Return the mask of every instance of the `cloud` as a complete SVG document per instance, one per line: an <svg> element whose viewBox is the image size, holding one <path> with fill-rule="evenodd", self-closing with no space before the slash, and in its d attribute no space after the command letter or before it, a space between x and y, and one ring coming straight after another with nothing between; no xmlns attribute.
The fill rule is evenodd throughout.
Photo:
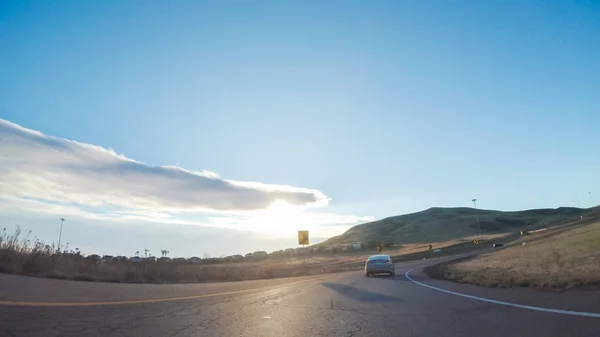
<svg viewBox="0 0 600 337"><path fill-rule="evenodd" d="M60 211L65 205L82 212L80 205L97 209L119 209L114 215L165 218L164 213L217 211L249 211L264 210L277 201L301 207L326 206L330 200L318 190L282 185L276 185L223 179L218 174L208 171L194 172L175 166L153 166L128 158L109 149L43 134L0 119L0 198L6 200L25 200L34 205L41 203L52 204L49 208Z"/></svg>

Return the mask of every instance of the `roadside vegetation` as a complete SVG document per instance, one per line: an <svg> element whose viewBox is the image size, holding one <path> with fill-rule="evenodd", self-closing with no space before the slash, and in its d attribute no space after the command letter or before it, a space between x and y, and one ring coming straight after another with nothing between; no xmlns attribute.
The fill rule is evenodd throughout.
<svg viewBox="0 0 600 337"><path fill-rule="evenodd" d="M391 241L366 241L362 243L322 243L304 248L280 250L269 254L263 251L220 258L168 258L169 250L161 250L161 258L151 257L148 250L137 251L133 257L86 255L78 249L61 248L60 253L56 246L31 237L31 232L23 232L18 228L11 234L4 229L0 236L0 273L85 281L148 283L180 283L233 281L300 276L363 269L365 258L378 252L374 249L381 242L384 254L390 254L396 263L453 255L487 249L493 239L508 243L518 238L518 229L510 228L501 233L487 232L481 244L472 244L478 236L468 231L465 236L444 240L434 235L437 240L415 242L398 239ZM506 271L501 267L477 266L475 274L465 264L449 266L443 272L444 276L463 282L501 286L516 284L525 285L536 281L535 276L508 281L500 276ZM451 231L455 228L471 227L471 221L460 222L437 209L422 212L427 217L445 215L438 220L446 219L454 226L444 225L445 231ZM557 268L564 268L565 264L574 263L572 259L579 256L559 247L549 260L557 261ZM546 210L554 222L557 211L562 218L571 209ZM536 228L541 222L537 218L523 222L524 228ZM533 255L537 254L535 244L527 247ZM523 213L529 217L533 211ZM580 282L589 282L583 278ZM482 220L482 227L487 224Z"/></svg>
<svg viewBox="0 0 600 337"><path fill-rule="evenodd" d="M279 251L258 257L254 254L240 255L222 258L168 258L166 250L161 251L162 258L146 257L148 251L137 252L135 257L86 255L78 249L63 248L59 253L55 244L48 244L35 238L31 238L31 232L22 232L18 226L14 232L10 234L4 229L0 238L0 273L73 280L88 281L136 283L179 283L235 281L299 276L356 270L363 269L366 257L378 251L364 248L360 250L350 251L338 247L330 251L321 246L315 246L312 251L307 248L301 248L292 256L290 251ZM391 255L396 262L402 262L449 255L481 249L483 245L473 245L470 237L455 241L439 242L435 244L436 254L424 244L411 244L385 248L383 253Z"/></svg>
<svg viewBox="0 0 600 337"><path fill-rule="evenodd" d="M528 236L524 236L511 247L495 252L458 262L439 265L425 270L432 277L447 279L462 283L467 283L492 287L533 287L549 289L567 289L577 287L587 287L600 288L600 222L595 222L550 230Z"/></svg>
<svg viewBox="0 0 600 337"><path fill-rule="evenodd" d="M48 244L35 238L31 239L31 232L23 233L19 227L11 235L4 229L0 238L0 273L16 274L20 275L86 281L145 283L175 283L233 281L297 276L353 270L362 267L363 259L355 255L345 256L278 256L266 258L249 258L244 261L225 261L215 258L193 259L175 258L137 258L113 257L104 259L97 255L86 255L78 249L71 250L67 248L58 253L55 244Z"/></svg>

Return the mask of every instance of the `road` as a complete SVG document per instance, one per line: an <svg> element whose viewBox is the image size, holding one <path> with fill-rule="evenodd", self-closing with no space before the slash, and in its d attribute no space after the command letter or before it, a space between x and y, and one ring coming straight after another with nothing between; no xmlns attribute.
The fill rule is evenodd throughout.
<svg viewBox="0 0 600 337"><path fill-rule="evenodd" d="M108 284L67 281L0 275L0 336L379 336L600 336L600 292L574 291L561 293L545 292L529 289L489 289L430 279L421 273L421 268L436 262L429 260L397 265L397 276L365 277L361 271L296 278L208 284L161 285ZM541 311L549 308L560 310L556 312Z"/></svg>

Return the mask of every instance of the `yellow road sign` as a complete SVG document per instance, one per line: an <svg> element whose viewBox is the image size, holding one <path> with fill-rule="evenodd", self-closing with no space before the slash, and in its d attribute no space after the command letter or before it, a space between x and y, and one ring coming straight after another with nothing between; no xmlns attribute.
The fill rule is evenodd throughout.
<svg viewBox="0 0 600 337"><path fill-rule="evenodd" d="M382 252L383 250L383 246L380 244L377 245L377 250L378 252Z"/></svg>
<svg viewBox="0 0 600 337"><path fill-rule="evenodd" d="M430 247L427 249L432 250L432 248L433 248L431 244L430 243L428 247Z"/></svg>
<svg viewBox="0 0 600 337"><path fill-rule="evenodd" d="M300 230L298 232L298 244L301 245L308 245L309 243L309 233L308 231Z"/></svg>

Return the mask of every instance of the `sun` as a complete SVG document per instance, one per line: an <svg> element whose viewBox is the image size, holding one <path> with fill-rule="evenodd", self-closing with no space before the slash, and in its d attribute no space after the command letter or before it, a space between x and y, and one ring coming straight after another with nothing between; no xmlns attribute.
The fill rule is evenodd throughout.
<svg viewBox="0 0 600 337"><path fill-rule="evenodd" d="M272 203L268 208L256 212L252 217L253 228L261 231L273 233L292 233L306 219L302 207L292 205L286 202L278 200Z"/></svg>
<svg viewBox="0 0 600 337"><path fill-rule="evenodd" d="M277 200L275 201L269 205L270 206L264 210L273 213L284 212L296 210L296 211L300 209L300 207L291 205L287 202L281 200Z"/></svg>

